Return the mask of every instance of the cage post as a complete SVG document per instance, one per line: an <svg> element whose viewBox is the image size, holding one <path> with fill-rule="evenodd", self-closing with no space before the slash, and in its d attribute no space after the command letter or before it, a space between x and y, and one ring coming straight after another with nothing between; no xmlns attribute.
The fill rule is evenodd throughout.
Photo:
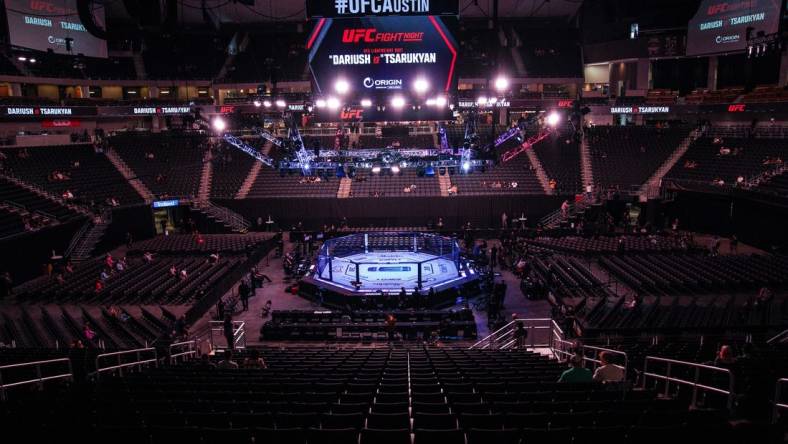
<svg viewBox="0 0 788 444"><path fill-rule="evenodd" d="M329 255L328 258L329 276L329 281L333 282L333 275L332 256Z"/></svg>

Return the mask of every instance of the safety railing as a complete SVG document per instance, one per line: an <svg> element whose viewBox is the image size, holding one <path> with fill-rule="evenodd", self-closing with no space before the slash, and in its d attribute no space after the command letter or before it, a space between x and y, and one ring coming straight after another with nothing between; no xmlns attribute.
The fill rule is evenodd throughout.
<svg viewBox="0 0 788 444"><path fill-rule="evenodd" d="M196 340L194 340L172 343L169 348L169 355L170 363L173 364L184 361L187 359L192 357L197 354Z"/></svg>
<svg viewBox="0 0 788 444"><path fill-rule="evenodd" d="M241 349L246 347L247 339L245 329L245 321L232 321L233 327L233 336L232 340L233 348L237 348ZM227 344L223 346L218 345L218 341L214 340L216 335L224 337L224 325L223 321L210 321L211 328L210 333L211 349L219 349L228 348L227 337L224 343Z"/></svg>
<svg viewBox="0 0 788 444"><path fill-rule="evenodd" d="M770 338L765 342L770 345L783 341L788 339L788 329L785 330Z"/></svg>
<svg viewBox="0 0 788 444"><path fill-rule="evenodd" d="M788 385L788 378L782 378L777 380L775 389L775 393L773 401L774 405L772 417L772 423L775 424L778 422L780 415L779 413L780 409L788 410L788 403L783 403L781 402L783 391L783 385Z"/></svg>
<svg viewBox="0 0 788 444"><path fill-rule="evenodd" d="M522 323L528 334L526 341L522 346L527 349L544 348L553 348L554 339L563 339L563 332L557 324L550 318L525 318L514 320L472 345L470 349L509 349L518 346L515 334L518 323Z"/></svg>
<svg viewBox="0 0 788 444"><path fill-rule="evenodd" d="M95 360L96 368L95 374L98 379L102 373L114 371L118 371L122 377L125 368L135 367L138 369L151 364L158 367L158 356L155 348L144 348L115 352L101 354L97 356ZM114 357L117 363L102 368L102 361L106 360ZM124 358L133 356L133 359L127 362L123 362Z"/></svg>
<svg viewBox="0 0 788 444"><path fill-rule="evenodd" d="M42 384L47 381L62 379L69 379L73 381L73 371L70 359L66 358L55 359L12 364L0 366L0 400L6 400L6 389L31 384ZM11 369L22 369L27 367L34 367L36 376L34 378L11 382L6 382L3 377L3 371ZM42 366L53 364L63 364L67 364L68 372L44 376L42 373Z"/></svg>
<svg viewBox="0 0 788 444"><path fill-rule="evenodd" d="M642 387L647 389L647 383L648 379L653 379L664 382L664 396L669 398L671 384L685 385L692 387L692 393L691 406L697 406L698 391L711 392L727 396L727 407L729 411L733 408L734 386L734 377L732 373L729 369L702 364L657 357L651 356L647 356L644 363L644 367L642 375ZM727 388L714 387L700 382L701 372L702 370L727 376ZM682 367L694 369L692 380L684 379L674 376L674 371L676 367ZM655 363L662 363L666 365L665 374L655 373L653 369Z"/></svg>

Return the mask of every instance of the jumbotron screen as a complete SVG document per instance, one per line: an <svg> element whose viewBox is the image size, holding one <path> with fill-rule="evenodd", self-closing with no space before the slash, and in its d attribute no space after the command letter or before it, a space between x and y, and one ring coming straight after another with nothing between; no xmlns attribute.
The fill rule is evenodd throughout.
<svg viewBox="0 0 788 444"><path fill-rule="evenodd" d="M343 19L322 19L318 21L307 45L309 50L309 64L317 91L332 95L337 80L347 82L351 94L369 94L394 90L411 91L418 79L431 93L448 91L452 87L455 66L457 59L457 44L442 19L432 16L410 17L374 17Z"/></svg>
<svg viewBox="0 0 788 444"><path fill-rule="evenodd" d="M43 51L51 50L56 53L67 54L82 54L86 56L107 58L107 46L106 41L98 38L88 32L78 16L76 0L5 0L6 12L11 45ZM105 28L105 18L104 7L95 2L91 7L96 25ZM67 39L72 39L70 44L71 48L69 52Z"/></svg>
<svg viewBox="0 0 788 444"><path fill-rule="evenodd" d="M779 29L782 0L703 0L699 10L688 24L687 55L690 56L739 51L747 49L747 29L752 28L750 37L756 37L759 32L766 34L776 33Z"/></svg>

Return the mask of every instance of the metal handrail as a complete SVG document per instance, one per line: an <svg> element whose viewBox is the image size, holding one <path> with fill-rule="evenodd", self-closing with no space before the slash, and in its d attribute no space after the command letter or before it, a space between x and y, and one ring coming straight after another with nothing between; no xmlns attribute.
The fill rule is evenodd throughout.
<svg viewBox="0 0 788 444"><path fill-rule="evenodd" d="M170 363L173 364L177 363L178 358L185 356L192 356L197 354L196 346L196 342L194 339L189 341L185 341L174 343L169 346L169 353ZM179 348L184 349L184 351L174 352L174 350Z"/></svg>
<svg viewBox="0 0 788 444"><path fill-rule="evenodd" d="M780 409L788 409L788 404L779 402L782 393L781 386L784 384L788 384L788 378L781 378L777 380L775 387L774 405L772 417L772 423L775 424L777 423Z"/></svg>
<svg viewBox="0 0 788 444"><path fill-rule="evenodd" d="M232 321L233 325L238 327L233 330L233 345L237 344L243 337L244 340L243 347L245 347L245 321ZM210 328L210 332L211 348L213 349L217 348L214 342L214 332L223 332L223 321L209 321ZM214 327L214 325L221 325L221 327Z"/></svg>
<svg viewBox="0 0 788 444"><path fill-rule="evenodd" d="M671 382L687 385L693 387L692 400L691 406L696 406L698 389L701 389L722 394L727 395L727 406L728 410L732 410L733 405L734 385L734 378L733 374L729 369L703 364L651 356L646 356L644 363L643 378L642 388L646 388L646 383L648 378L652 378L665 381L664 396L668 396ZM707 370L728 375L728 390L699 383L700 375L700 370ZM673 365L687 366L695 369L693 381L670 376ZM667 364L666 374L662 375L648 371L649 362L662 362Z"/></svg>
<svg viewBox="0 0 788 444"><path fill-rule="evenodd" d="M496 348L501 349L506 349L512 347L516 341L510 338L514 331L514 326L519 322L530 324L526 326L529 332L530 343L528 348L541 348L539 347L551 348L557 325L551 318L525 318L521 319L516 319L510 322L489 335L473 344L470 349L480 348L485 349L495 346L498 342L503 342ZM534 330L545 330L548 329L552 331L548 338L547 343L535 343ZM543 322L545 325L534 325L535 322ZM562 337L563 332L559 329Z"/></svg>
<svg viewBox="0 0 788 444"><path fill-rule="evenodd" d="M771 345L773 342L778 341L784 338L788 338L788 329L786 329L766 341L767 344Z"/></svg>
<svg viewBox="0 0 788 444"><path fill-rule="evenodd" d="M148 347L137 349L100 354L95 358L96 368L95 376L98 378L102 372L120 370L120 374L122 377L124 368L135 366L140 366L146 364L153 363L158 367L158 358L156 349ZM109 357L117 357L118 364L113 366L105 367L100 367L100 360ZM121 356L135 354L137 360L127 363L121 363ZM139 356L145 352L153 352L153 359L143 359Z"/></svg>
<svg viewBox="0 0 788 444"><path fill-rule="evenodd" d="M73 381L73 370L70 358L58 358L55 359L12 364L0 366L0 400L6 400L6 396L5 392L6 388L15 387L35 383L41 384L46 381L58 379L65 379L67 378ZM36 372L36 378L27 380L10 383L3 383L2 371L7 369L29 367L31 366L35 366ZM64 373L50 376L42 376L41 371L41 366L46 364L61 363L65 361L68 365L68 373Z"/></svg>

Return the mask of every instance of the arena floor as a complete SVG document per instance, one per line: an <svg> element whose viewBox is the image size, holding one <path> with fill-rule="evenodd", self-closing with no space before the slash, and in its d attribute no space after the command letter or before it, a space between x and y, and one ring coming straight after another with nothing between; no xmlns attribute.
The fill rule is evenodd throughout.
<svg viewBox="0 0 788 444"><path fill-rule="evenodd" d="M374 252L356 254L341 258L334 258L332 262L333 279L332 283L349 289L355 289L353 283L356 279L356 266L360 271L359 277L361 284L360 291L399 291L404 286L409 293L417 286L419 265L422 272L422 287L426 290L433 286L442 285L452 281L459 277L456 264L450 260L423 253L403 252ZM329 281L329 268L326 266L319 278L325 281Z"/></svg>

